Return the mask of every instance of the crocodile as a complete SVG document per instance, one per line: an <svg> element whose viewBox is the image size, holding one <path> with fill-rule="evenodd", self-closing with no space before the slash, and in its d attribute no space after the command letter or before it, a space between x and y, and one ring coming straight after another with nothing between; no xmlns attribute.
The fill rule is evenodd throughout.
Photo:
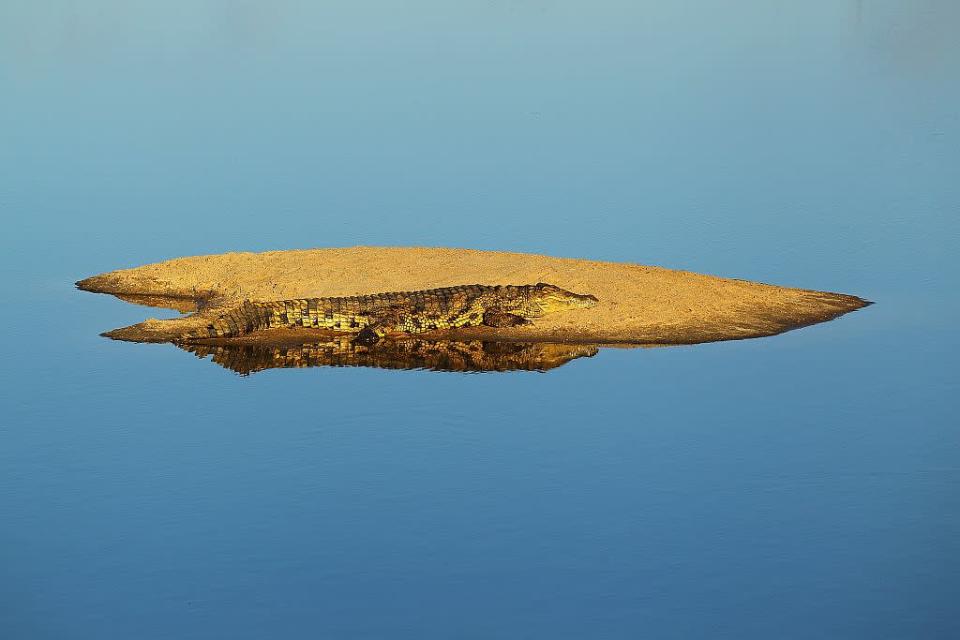
<svg viewBox="0 0 960 640"><path fill-rule="evenodd" d="M323 341L296 345L245 344L207 344L185 343L177 346L202 358L211 357L212 362L244 376L272 368L336 367L372 367L384 369L416 369L451 372L474 372L545 371L561 366L574 359L596 355L599 347L588 344L575 344L483 341L479 340L429 340L421 338L382 341L369 345L360 344L343 334Z"/></svg>
<svg viewBox="0 0 960 640"><path fill-rule="evenodd" d="M326 329L336 332L355 334L356 342L371 344L385 338L424 334L432 331L481 326L494 327L511 327L528 324L534 319L549 313L594 306L599 300L593 295L574 293L546 283L531 285L468 285L407 292L393 292L347 297L306 298L274 301L245 301L230 306L214 307L199 313L208 320L202 325L186 332L173 342L190 342L213 338L236 338L253 332L283 327L290 328L300 327Z"/></svg>

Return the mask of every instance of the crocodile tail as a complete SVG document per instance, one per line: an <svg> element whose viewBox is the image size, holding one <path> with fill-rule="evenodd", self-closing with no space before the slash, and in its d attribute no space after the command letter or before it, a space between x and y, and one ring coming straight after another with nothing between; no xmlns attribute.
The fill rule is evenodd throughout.
<svg viewBox="0 0 960 640"><path fill-rule="evenodd" d="M228 338L242 336L257 330L265 329L270 327L270 319L272 311L264 305L247 301L229 309L201 315L205 316L205 322L185 333L182 337L183 341L212 338Z"/></svg>
<svg viewBox="0 0 960 640"><path fill-rule="evenodd" d="M228 320L230 337L234 337L269 328L272 311L267 305L246 300L230 312Z"/></svg>

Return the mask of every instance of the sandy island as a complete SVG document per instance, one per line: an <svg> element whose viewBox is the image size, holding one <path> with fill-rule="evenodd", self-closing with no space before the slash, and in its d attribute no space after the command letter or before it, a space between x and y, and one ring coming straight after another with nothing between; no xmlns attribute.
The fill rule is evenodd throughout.
<svg viewBox="0 0 960 640"><path fill-rule="evenodd" d="M276 300L310 297L341 296L424 289L475 283L492 285L548 283L576 292L593 294L601 301L593 308L549 315L527 326L506 329L474 328L445 333L448 337L611 344L686 344L767 336L831 319L870 304L857 296L777 286L642 265L468 249L357 247L226 254L180 258L96 275L76 283L80 289L114 295L131 302L188 311L196 308L197 301L209 299L217 306L243 300ZM201 313L170 320L151 320L103 334L116 339L157 342L175 340L184 330L205 323ZM312 340L320 330L271 330L233 340L268 342Z"/></svg>

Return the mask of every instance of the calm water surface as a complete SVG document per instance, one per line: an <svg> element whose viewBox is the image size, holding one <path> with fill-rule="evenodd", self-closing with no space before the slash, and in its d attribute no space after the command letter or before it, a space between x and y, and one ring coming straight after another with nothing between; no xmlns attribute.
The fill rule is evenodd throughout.
<svg viewBox="0 0 960 640"><path fill-rule="evenodd" d="M960 210L960 10L949 0L776 3L523 2L437 3L173 2L149 6L102 0L91 2L0 3L0 247L3 363L0 372L0 637L13 639L112 638L960 638L960 436L957 419L958 217ZM859 295L878 303L839 320L762 340L663 349L605 350L549 371L477 374L350 368L274 369L243 377L170 346L110 342L97 333L165 313L73 290L71 282L94 273L188 254L356 244L467 246L640 262Z"/></svg>

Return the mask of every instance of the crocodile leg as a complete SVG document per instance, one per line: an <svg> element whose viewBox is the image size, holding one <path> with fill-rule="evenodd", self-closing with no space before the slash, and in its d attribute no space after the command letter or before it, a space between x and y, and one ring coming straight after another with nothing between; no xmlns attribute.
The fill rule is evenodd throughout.
<svg viewBox="0 0 960 640"><path fill-rule="evenodd" d="M397 308L390 308L379 312L376 318L371 318L369 322L360 329L353 341L355 343L363 345L371 345L376 343L390 334L404 333L402 318L401 309Z"/></svg>
<svg viewBox="0 0 960 640"><path fill-rule="evenodd" d="M522 325L531 323L530 321L518 315L494 310L489 310L484 313L483 320L483 324L490 327L510 327Z"/></svg>
<svg viewBox="0 0 960 640"><path fill-rule="evenodd" d="M361 329L352 341L353 343L363 345L371 345L375 344L385 337L387 333L384 326L379 324L371 324Z"/></svg>

